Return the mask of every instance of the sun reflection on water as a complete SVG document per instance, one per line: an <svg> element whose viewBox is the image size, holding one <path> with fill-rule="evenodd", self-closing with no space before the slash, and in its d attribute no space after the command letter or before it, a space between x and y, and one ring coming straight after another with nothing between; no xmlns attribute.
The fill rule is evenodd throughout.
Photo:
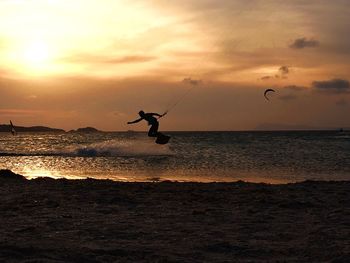
<svg viewBox="0 0 350 263"><path fill-rule="evenodd" d="M87 177L75 176L71 176L67 174L64 174L59 171L55 170L37 169L32 169L29 167L25 167L22 171L21 169L21 174L24 176L28 179L33 179L47 177L55 179L59 179L63 178L70 179L84 179Z"/></svg>
<svg viewBox="0 0 350 263"><path fill-rule="evenodd" d="M22 175L26 177L28 179L33 179L43 177L48 177L56 179L61 178L63 178L62 177L59 172L53 171L44 170L36 169L32 169L25 167L22 171Z"/></svg>

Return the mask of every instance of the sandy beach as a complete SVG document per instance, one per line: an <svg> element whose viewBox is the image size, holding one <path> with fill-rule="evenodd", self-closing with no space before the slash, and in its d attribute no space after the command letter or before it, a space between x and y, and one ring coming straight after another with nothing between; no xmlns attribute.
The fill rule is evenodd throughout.
<svg viewBox="0 0 350 263"><path fill-rule="evenodd" d="M298 262L350 262L350 182L316 182L308 181L296 184L276 185L244 183L190 183L168 182L144 183L123 183L104 180L72 180L47 178L28 180L5 171L0 171L0 178L0 262L245 262L277 261Z"/></svg>

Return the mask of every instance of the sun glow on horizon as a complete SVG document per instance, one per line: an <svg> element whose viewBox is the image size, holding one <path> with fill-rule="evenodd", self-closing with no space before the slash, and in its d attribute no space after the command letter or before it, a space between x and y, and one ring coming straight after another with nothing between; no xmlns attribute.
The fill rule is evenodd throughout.
<svg viewBox="0 0 350 263"><path fill-rule="evenodd" d="M78 75L85 75L99 77L109 77L117 75L138 75L144 73L157 66L157 60L148 58L154 58L164 53L163 46L169 47L169 38L159 42L158 38L159 32L163 32L165 26L172 22L173 17L164 15L157 10L148 7L144 4L137 2L130 2L122 0L105 0L103 3L91 0L61 1L49 1L37 0L35 1L21 1L0 3L0 56L2 56L2 67L7 70L8 74L15 77ZM131 62L130 57L140 58Z"/></svg>

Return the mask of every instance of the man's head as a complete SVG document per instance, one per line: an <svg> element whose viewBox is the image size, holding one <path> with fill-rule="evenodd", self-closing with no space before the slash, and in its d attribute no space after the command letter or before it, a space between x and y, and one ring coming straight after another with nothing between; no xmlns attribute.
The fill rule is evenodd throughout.
<svg viewBox="0 0 350 263"><path fill-rule="evenodd" d="M145 114L144 111L140 110L142 111L139 111L139 114L142 118Z"/></svg>

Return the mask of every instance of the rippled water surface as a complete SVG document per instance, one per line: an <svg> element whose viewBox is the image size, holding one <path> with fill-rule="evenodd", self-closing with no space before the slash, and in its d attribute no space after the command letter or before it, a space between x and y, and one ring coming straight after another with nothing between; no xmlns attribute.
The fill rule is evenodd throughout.
<svg viewBox="0 0 350 263"><path fill-rule="evenodd" d="M31 178L41 176L76 178L108 178L114 180L137 181L177 180L186 181L232 181L241 180L259 182L280 183L307 180L350 180L350 132L323 132L311 131L309 132L179 132L167 133L172 136L169 145L158 145L144 133L122 132L117 133L65 134L37 134L23 133L17 136L12 136L8 134L0 134L0 169L10 169Z"/></svg>

